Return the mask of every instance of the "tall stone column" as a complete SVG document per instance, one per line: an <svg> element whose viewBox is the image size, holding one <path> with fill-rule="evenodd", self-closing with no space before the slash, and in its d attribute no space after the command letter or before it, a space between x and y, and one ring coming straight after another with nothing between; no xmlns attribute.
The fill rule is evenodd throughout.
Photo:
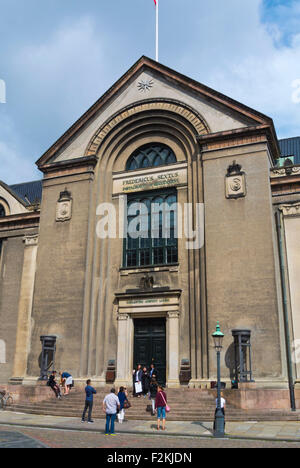
<svg viewBox="0 0 300 468"><path fill-rule="evenodd" d="M116 387L124 385L127 386L132 384L132 348L133 326L131 317L127 314L119 314L118 319L118 332L117 365L117 377L115 383Z"/></svg>
<svg viewBox="0 0 300 468"><path fill-rule="evenodd" d="M36 263L38 240L38 235L29 235L24 238L25 245L24 252L24 258L20 294L18 312L18 318L16 342L16 347L14 363L12 382L17 383L21 383L26 375L27 367L27 362L30 345L31 329L31 318L33 298L34 287L36 267Z"/></svg>
<svg viewBox="0 0 300 468"><path fill-rule="evenodd" d="M168 313L168 338L167 342L168 348L168 370L167 385L169 388L174 387L180 387L179 374L179 318L180 314L179 311L172 311Z"/></svg>

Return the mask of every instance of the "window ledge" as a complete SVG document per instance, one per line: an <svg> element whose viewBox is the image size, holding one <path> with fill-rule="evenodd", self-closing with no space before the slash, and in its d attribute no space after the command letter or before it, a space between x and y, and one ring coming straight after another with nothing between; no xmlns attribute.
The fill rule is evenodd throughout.
<svg viewBox="0 0 300 468"><path fill-rule="evenodd" d="M162 272L166 271L171 272L178 272L179 270L179 263L174 263L176 264L162 265L150 266L131 268L120 268L120 272L121 276L127 276L131 274L147 273L156 272Z"/></svg>

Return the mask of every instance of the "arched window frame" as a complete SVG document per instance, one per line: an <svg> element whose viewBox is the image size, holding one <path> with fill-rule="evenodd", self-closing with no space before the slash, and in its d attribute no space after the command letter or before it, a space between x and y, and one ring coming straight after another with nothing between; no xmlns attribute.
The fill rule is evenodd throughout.
<svg viewBox="0 0 300 468"><path fill-rule="evenodd" d="M141 169L146 169L150 168L163 166L177 163L177 159L175 154L171 148L166 145L159 143L152 143L143 146L139 148L131 155L127 161L126 166L126 171L131 171Z"/></svg>
<svg viewBox="0 0 300 468"><path fill-rule="evenodd" d="M1 202L0 200L0 218L3 217L7 216L6 215L6 211L4 206Z"/></svg>

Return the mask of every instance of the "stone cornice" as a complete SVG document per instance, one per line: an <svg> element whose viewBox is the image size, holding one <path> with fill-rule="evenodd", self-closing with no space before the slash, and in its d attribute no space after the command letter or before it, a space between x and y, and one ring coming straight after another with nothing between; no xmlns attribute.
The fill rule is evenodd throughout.
<svg viewBox="0 0 300 468"><path fill-rule="evenodd" d="M272 193L277 195L282 194L282 195L300 191L300 166L298 165L296 166L291 166L276 168L276 167L271 169L270 176L271 187Z"/></svg>
<svg viewBox="0 0 300 468"><path fill-rule="evenodd" d="M176 295L180 297L182 293L181 289L174 289L161 290L164 288L154 288L148 291L138 290L130 292L131 293L125 292L115 293L116 298L123 299L125 299L135 297L143 297L148 298L146 297L161 296L166 296L170 295L172 296Z"/></svg>
<svg viewBox="0 0 300 468"><path fill-rule="evenodd" d="M272 154L274 161L279 158L279 154L277 141L274 137L271 125L257 125L248 127L204 135L199 135L197 139L201 147L202 151L211 151L225 148L233 146L237 146L256 143L268 142L272 151Z"/></svg>
<svg viewBox="0 0 300 468"><path fill-rule="evenodd" d="M271 173L270 177L273 178L291 177L296 176L300 176L300 166L298 165L296 166L291 166L293 167L286 166L288 167L273 168L271 169Z"/></svg>
<svg viewBox="0 0 300 468"><path fill-rule="evenodd" d="M40 212L30 212L21 214L8 216L4 218L0 218L0 232L7 231L15 230L19 230L25 228L35 228L39 226L40 216Z"/></svg>
<svg viewBox="0 0 300 468"><path fill-rule="evenodd" d="M38 168L45 174L45 179L79 174L86 173L93 173L96 165L98 161L97 157L93 155L88 157L81 157L69 160L50 163L43 165Z"/></svg>

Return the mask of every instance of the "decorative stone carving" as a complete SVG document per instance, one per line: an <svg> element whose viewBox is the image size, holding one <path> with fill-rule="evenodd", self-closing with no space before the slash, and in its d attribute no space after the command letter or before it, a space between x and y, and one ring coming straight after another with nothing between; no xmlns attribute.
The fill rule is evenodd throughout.
<svg viewBox="0 0 300 468"><path fill-rule="evenodd" d="M35 235L28 235L24 237L25 247L34 246L38 245L38 234L33 234Z"/></svg>
<svg viewBox="0 0 300 468"><path fill-rule="evenodd" d="M150 91L154 84L154 81L151 79L147 79L149 80L143 80L139 81L137 86L139 91L144 93L148 91Z"/></svg>
<svg viewBox="0 0 300 468"><path fill-rule="evenodd" d="M246 195L246 178L245 173L241 171L242 167L234 161L232 165L228 167L227 173L225 179L226 198L231 199L235 199L247 196Z"/></svg>
<svg viewBox="0 0 300 468"><path fill-rule="evenodd" d="M129 315L127 314L122 314L124 313L118 315L118 321L127 321L129 319Z"/></svg>
<svg viewBox="0 0 300 468"><path fill-rule="evenodd" d="M154 285L154 280L153 276L149 276L147 273L145 276L141 278L140 285L140 289L145 290L149 290L153 289Z"/></svg>
<svg viewBox="0 0 300 468"><path fill-rule="evenodd" d="M295 217L300 216L300 203L294 203L296 204L285 205L281 205L280 208L282 211L284 216L287 217Z"/></svg>
<svg viewBox="0 0 300 468"><path fill-rule="evenodd" d="M273 168L272 171L271 177L284 177L288 175L299 175L300 173L300 168L299 166L289 167L278 168Z"/></svg>
<svg viewBox="0 0 300 468"><path fill-rule="evenodd" d="M64 222L70 220L72 216L72 199L71 194L66 188L65 191L60 193L60 197L57 203L56 214L56 221L59 222Z"/></svg>
<svg viewBox="0 0 300 468"><path fill-rule="evenodd" d="M168 318L171 319L178 319L180 316L180 312L178 311L169 311L167 314Z"/></svg>

